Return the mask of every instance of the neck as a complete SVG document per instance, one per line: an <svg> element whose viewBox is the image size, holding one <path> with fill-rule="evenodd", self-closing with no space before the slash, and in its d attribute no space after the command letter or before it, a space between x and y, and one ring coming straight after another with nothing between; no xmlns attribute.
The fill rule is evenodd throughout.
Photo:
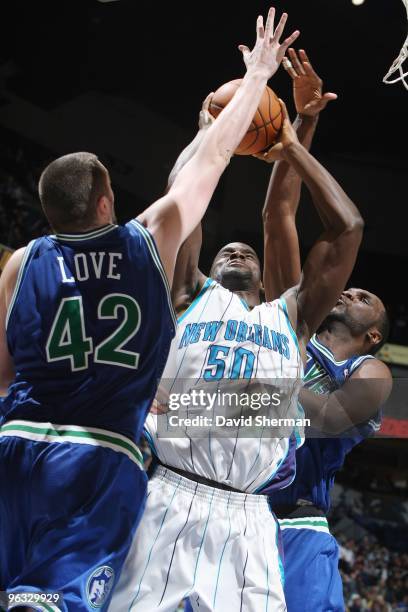
<svg viewBox="0 0 408 612"><path fill-rule="evenodd" d="M349 329L344 323L338 321L334 321L327 324L317 335L318 340L331 350L336 360L339 361L352 357L353 355L362 354L361 338L354 338Z"/></svg>
<svg viewBox="0 0 408 612"><path fill-rule="evenodd" d="M113 224L113 221L109 220L99 223L95 223L91 225L87 226L79 227L67 227L63 229L61 228L57 230L53 229L56 234L79 234L92 232L102 228L103 227Z"/></svg>
<svg viewBox="0 0 408 612"><path fill-rule="evenodd" d="M233 293L245 301L249 308L251 309L260 304L259 290L235 290L225 285L222 285Z"/></svg>
<svg viewBox="0 0 408 612"><path fill-rule="evenodd" d="M249 274L228 274L220 276L214 278L225 288L237 295L244 300L251 309L260 304L260 289L258 284L254 283L252 276Z"/></svg>

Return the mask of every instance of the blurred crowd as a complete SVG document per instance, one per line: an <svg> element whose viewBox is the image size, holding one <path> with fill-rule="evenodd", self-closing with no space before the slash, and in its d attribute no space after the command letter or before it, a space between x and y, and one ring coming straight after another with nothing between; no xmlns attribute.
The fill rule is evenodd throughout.
<svg viewBox="0 0 408 612"><path fill-rule="evenodd" d="M381 612L408 611L408 553L394 552L383 546L372 536L365 536L358 542L352 539L339 538L340 549L339 553L340 559L339 565L343 583L345 603L349 612Z"/></svg>
<svg viewBox="0 0 408 612"><path fill-rule="evenodd" d="M39 175L44 164L38 161L38 155L33 157L25 147L5 130L1 130L2 144L0 151L0 243L15 249L25 245L33 238L48 233L49 228L40 208L37 191L37 184Z"/></svg>

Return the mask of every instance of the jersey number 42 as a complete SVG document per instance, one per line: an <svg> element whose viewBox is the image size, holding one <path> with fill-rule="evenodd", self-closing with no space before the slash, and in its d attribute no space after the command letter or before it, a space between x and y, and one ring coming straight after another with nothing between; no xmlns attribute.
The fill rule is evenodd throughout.
<svg viewBox="0 0 408 612"><path fill-rule="evenodd" d="M94 363L110 364L127 368L137 369L140 354L122 348L139 331L141 320L141 311L138 302L128 295L119 293L112 293L102 298L98 305L97 313L98 319L122 319L114 332L94 347L93 338L86 335L82 296L66 298L62 300L54 319L46 344L47 362L69 359L71 364L71 370L76 371L88 368L89 355L93 353Z"/></svg>

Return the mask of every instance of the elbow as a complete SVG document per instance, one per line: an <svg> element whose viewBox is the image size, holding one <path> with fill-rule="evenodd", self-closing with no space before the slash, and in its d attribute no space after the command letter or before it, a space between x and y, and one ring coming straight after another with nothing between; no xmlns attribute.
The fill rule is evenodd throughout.
<svg viewBox="0 0 408 612"><path fill-rule="evenodd" d="M357 208L353 207L354 209L348 221L348 227L349 231L358 234L363 234L365 224L363 218Z"/></svg>
<svg viewBox="0 0 408 612"><path fill-rule="evenodd" d="M351 225L351 230L356 233L361 235L362 236L364 230L365 224L365 223L362 217L359 212L357 212L352 220Z"/></svg>
<svg viewBox="0 0 408 612"><path fill-rule="evenodd" d="M359 212L357 210L347 221L344 228L342 233L348 237L354 242L359 245L362 239L364 230L364 221Z"/></svg>

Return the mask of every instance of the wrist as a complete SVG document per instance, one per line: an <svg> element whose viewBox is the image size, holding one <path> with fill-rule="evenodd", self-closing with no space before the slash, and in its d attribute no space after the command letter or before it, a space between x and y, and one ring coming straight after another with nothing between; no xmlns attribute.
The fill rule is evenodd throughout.
<svg viewBox="0 0 408 612"><path fill-rule="evenodd" d="M282 152L282 156L284 160L288 162L299 154L304 148L299 141L294 141L296 142L292 142L283 148Z"/></svg>
<svg viewBox="0 0 408 612"><path fill-rule="evenodd" d="M268 69L265 65L264 67L255 65L251 65L249 66L248 66L246 71L246 75L256 79L260 81L265 80L266 82L269 80L270 76L270 69Z"/></svg>
<svg viewBox="0 0 408 612"><path fill-rule="evenodd" d="M303 124L305 124L316 125L319 119L319 115L320 113L315 114L317 115L310 115L299 113L298 112L297 119Z"/></svg>

